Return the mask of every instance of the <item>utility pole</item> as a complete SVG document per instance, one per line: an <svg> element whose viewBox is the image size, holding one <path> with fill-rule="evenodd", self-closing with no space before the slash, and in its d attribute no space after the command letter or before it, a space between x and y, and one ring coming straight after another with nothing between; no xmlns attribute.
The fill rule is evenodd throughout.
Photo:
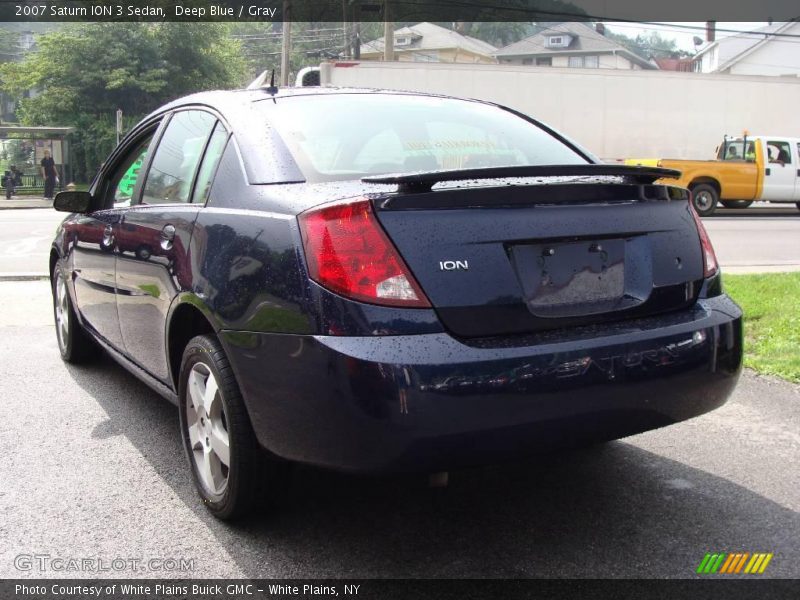
<svg viewBox="0 0 800 600"><path fill-rule="evenodd" d="M343 33L343 45L342 58L350 58L350 49L349 28L347 16L347 0L342 0Z"/></svg>
<svg viewBox="0 0 800 600"><path fill-rule="evenodd" d="M288 87L289 83L290 58L291 46L291 25L290 0L283 0L283 25L282 36L281 59L281 87Z"/></svg>
<svg viewBox="0 0 800 600"><path fill-rule="evenodd" d="M360 59L361 30L361 1L357 1L351 4L353 6L351 14L352 21L350 45L351 49L350 55L353 59L358 60Z"/></svg>
<svg viewBox="0 0 800 600"><path fill-rule="evenodd" d="M122 109L116 109L116 144L118 147L120 140L121 135L123 128L123 120L122 122L123 113Z"/></svg>
<svg viewBox="0 0 800 600"><path fill-rule="evenodd" d="M385 0L384 5L384 61L392 62L394 59L394 49L393 22L389 19L391 19L389 0Z"/></svg>

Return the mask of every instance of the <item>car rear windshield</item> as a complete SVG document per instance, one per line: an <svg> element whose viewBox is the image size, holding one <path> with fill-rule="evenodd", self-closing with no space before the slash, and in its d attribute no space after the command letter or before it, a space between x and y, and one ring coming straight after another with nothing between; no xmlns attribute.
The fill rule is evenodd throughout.
<svg viewBox="0 0 800 600"><path fill-rule="evenodd" d="M272 106L271 120L308 181L316 182L359 178L368 175L422 171L556 164L587 164L587 160L568 146L537 126L507 111L483 103L443 98L395 94L341 94L337 95L286 98Z"/></svg>

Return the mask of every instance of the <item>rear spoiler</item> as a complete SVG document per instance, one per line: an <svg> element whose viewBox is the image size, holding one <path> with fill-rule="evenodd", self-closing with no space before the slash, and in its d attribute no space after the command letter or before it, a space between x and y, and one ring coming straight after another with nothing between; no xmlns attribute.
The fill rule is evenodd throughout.
<svg viewBox="0 0 800 600"><path fill-rule="evenodd" d="M576 165L551 165L498 167L434 171L405 174L389 174L364 177L360 180L365 183L384 184L398 184L398 192L407 193L429 192L436 183L447 181L533 177L604 177L613 176L626 178L632 183L649 184L660 178L679 178L682 172L672 169L625 165L591 164L580 164Z"/></svg>

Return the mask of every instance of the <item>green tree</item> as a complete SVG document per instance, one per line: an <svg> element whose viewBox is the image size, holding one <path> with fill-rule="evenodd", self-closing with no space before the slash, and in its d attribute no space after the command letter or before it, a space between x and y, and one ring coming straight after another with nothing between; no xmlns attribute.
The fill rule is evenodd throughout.
<svg viewBox="0 0 800 600"><path fill-rule="evenodd" d="M344 23L340 22L291 22L292 41L290 56L290 82L299 70L307 66L318 66L322 60L341 57L344 53L345 43ZM276 82L280 80L281 51L283 27L282 23L245 22L235 24L232 31L232 36L242 44L243 52L248 64L249 76L251 80L265 70L276 69Z"/></svg>
<svg viewBox="0 0 800 600"><path fill-rule="evenodd" d="M652 31L648 34L638 34L635 39L623 34L612 32L607 29L606 36L624 46L633 52L646 59L651 57L658 58L679 58L691 56L690 52L678 49L676 41L662 37L658 31Z"/></svg>
<svg viewBox="0 0 800 600"><path fill-rule="evenodd" d="M535 33L536 29L532 23L520 22L508 22L485 21L481 22L472 22L464 23L462 27L456 27L456 30L464 34L481 40L491 44L498 48L509 45Z"/></svg>
<svg viewBox="0 0 800 600"><path fill-rule="evenodd" d="M23 61L0 66L0 78L5 91L19 100L17 116L26 125L70 125L78 128L73 137L73 165L79 178L90 177L104 156L112 149L115 142L115 111L122 108L126 118L124 123L129 126L160 105L172 99L197 91L241 86L246 78L246 67L239 42L229 36L230 25L219 23L80 23L38 37L36 51L27 55ZM27 98L23 96L31 90L36 91Z"/></svg>

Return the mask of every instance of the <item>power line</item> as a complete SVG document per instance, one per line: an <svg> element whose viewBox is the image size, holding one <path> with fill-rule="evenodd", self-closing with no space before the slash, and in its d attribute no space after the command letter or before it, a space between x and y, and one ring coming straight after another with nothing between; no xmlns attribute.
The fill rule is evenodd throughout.
<svg viewBox="0 0 800 600"><path fill-rule="evenodd" d="M792 34L772 32L757 30L745 30L745 31L715 27L715 32L733 33L737 35L732 37L738 37L738 35L748 35L778 37L793 38L800 39L800 34ZM675 23L663 23L643 21L642 24L676 28L683 30L706 31L706 27L693 25L683 25ZM800 17L782 23L796 23L800 21ZM635 21L620 21L628 23L635 24Z"/></svg>
<svg viewBox="0 0 800 600"><path fill-rule="evenodd" d="M682 32L689 36L691 34L683 29L674 29L670 24L652 24L628 22L624 22L620 24L612 22L606 22L608 27L625 29L628 28L633 28L642 30L659 32L668 31L677 33ZM777 34L763 31L754 30L750 31L739 31L736 35L730 36L726 36L717 41L734 38L747 39L758 41L772 37L776 37L785 38L789 37L800 38L800 35L792 34ZM782 42L795 44L800 42L800 40L783 39ZM699 27L697 31L704 32L705 28ZM735 31L717 29L714 31Z"/></svg>

